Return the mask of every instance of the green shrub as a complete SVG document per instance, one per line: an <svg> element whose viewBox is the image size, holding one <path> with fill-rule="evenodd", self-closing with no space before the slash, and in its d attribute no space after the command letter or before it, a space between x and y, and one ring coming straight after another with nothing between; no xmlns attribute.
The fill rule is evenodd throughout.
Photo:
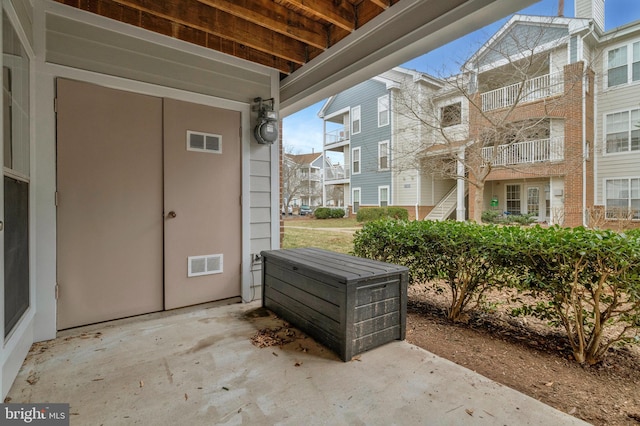
<svg viewBox="0 0 640 426"><path fill-rule="evenodd" d="M345 215L345 210L341 208L332 208L330 213L330 217L333 218L343 218Z"/></svg>
<svg viewBox="0 0 640 426"><path fill-rule="evenodd" d="M436 288L443 281L450 291L449 319L455 320L482 301L483 294L490 288L508 285L534 298L534 303L523 303L512 311L512 315L529 315L548 321L550 325L562 327L566 333L576 362L590 364L599 363L613 345L640 342L640 230L633 230L622 233L606 230L592 230L581 228L500 226L448 221L439 222L423 221L396 221L388 219L366 223L354 236L354 255L404 265L409 268L411 283L428 282Z"/></svg>
<svg viewBox="0 0 640 426"><path fill-rule="evenodd" d="M344 217L345 213L344 209L338 208L319 207L314 211L314 216L318 219L340 218Z"/></svg>
<svg viewBox="0 0 640 426"><path fill-rule="evenodd" d="M591 230L583 228L536 227L512 235L513 239L503 247L502 259L513 271L517 271L519 290L540 299L535 303L525 304L514 310L513 315L530 315L549 321L551 325L560 326L566 331L576 362L592 364L601 361L611 345L638 342L640 325L640 232L618 233L608 230Z"/></svg>
<svg viewBox="0 0 640 426"><path fill-rule="evenodd" d="M489 210L487 211L483 211L481 215L481 219L483 223L497 223L498 220L501 213L499 211L493 210Z"/></svg>
<svg viewBox="0 0 640 426"><path fill-rule="evenodd" d="M408 220L408 211L401 207L368 207L366 208L360 208L357 213L356 218L357 222L367 222L384 218L390 218L398 220Z"/></svg>
<svg viewBox="0 0 640 426"><path fill-rule="evenodd" d="M499 264L493 261L491 257L495 251L490 248L496 239L495 234L500 231L499 227L465 222L445 221L441 222L423 221L406 222L402 221L382 220L365 224L362 230L357 231L354 238L354 253L359 256L405 265L409 268L412 282L428 282L437 287L442 279L448 288L451 296L448 311L448 318L455 321L460 319L467 308L479 303L488 289L506 281L507 275Z"/></svg>

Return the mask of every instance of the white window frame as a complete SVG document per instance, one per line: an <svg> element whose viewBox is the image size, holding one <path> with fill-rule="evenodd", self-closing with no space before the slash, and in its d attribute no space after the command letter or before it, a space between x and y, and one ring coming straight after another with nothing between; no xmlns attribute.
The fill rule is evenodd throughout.
<svg viewBox="0 0 640 426"><path fill-rule="evenodd" d="M388 140L386 140L378 143L378 170L381 171L388 171L390 168L390 144ZM382 155L384 146L386 146L386 167L382 167L382 160L383 156Z"/></svg>
<svg viewBox="0 0 640 426"><path fill-rule="evenodd" d="M640 181L640 176L634 176L630 177L621 177L603 178L603 198L605 210L605 216L609 220L618 220L618 218L611 218L607 217L608 204L607 202L609 198L607 191L607 186L608 182L615 181L627 181L628 185L627 208L631 209L631 202L633 198L631 196L631 181L636 180ZM631 220L636 221L640 220L640 214L638 217L635 217Z"/></svg>
<svg viewBox="0 0 640 426"><path fill-rule="evenodd" d="M361 188L359 187L355 187L357 188L352 188L351 201L352 209L353 213L357 213L361 204ZM358 206L356 209L355 202L355 198L356 200L355 194L357 193L358 195L358 199L357 204L358 202Z"/></svg>
<svg viewBox="0 0 640 426"><path fill-rule="evenodd" d="M378 127L388 126L390 122L389 96L388 94L378 98L377 105ZM381 117L383 118L381 121Z"/></svg>
<svg viewBox="0 0 640 426"><path fill-rule="evenodd" d="M633 108L631 109L626 109L617 111L613 111L603 114L603 144L602 151L604 156L610 156L621 155L632 153L640 153L640 149L632 150L631 148L632 132L640 130L634 125L638 124L633 119L634 114L640 115L640 108ZM608 133L607 124L608 117L617 114L621 114L624 113L628 113L627 142L627 149L613 152L608 152L608 148L607 137Z"/></svg>
<svg viewBox="0 0 640 426"><path fill-rule="evenodd" d="M520 183L509 183L505 185L505 211L509 211L509 201L517 201L519 204L519 213L509 213L514 214L523 214L523 202L522 198L523 192L523 185ZM509 198L509 188L510 186L518 187L518 194L519 198Z"/></svg>
<svg viewBox="0 0 640 426"><path fill-rule="evenodd" d="M463 120L463 105L461 100L456 100L458 101L451 102L441 106L439 110L439 118L440 126L443 128L454 127L462 124ZM445 108L450 107L457 105L458 103L460 107L460 116L459 121L460 122L446 125L443 122L444 114L443 116L444 110Z"/></svg>
<svg viewBox="0 0 640 426"><path fill-rule="evenodd" d="M350 117L351 119L351 133L349 134L353 135L361 133L362 127L361 112L361 108L359 105L352 108L351 109ZM354 124L357 123L357 132L354 128Z"/></svg>
<svg viewBox="0 0 640 426"><path fill-rule="evenodd" d="M383 207L389 206L390 204L390 200L389 202L390 196L390 186L386 185L382 185L384 186L378 186L378 206ZM386 190L386 196L387 194L386 201L386 205L383 205L383 201L382 194L381 195L382 190Z"/></svg>
<svg viewBox="0 0 640 426"><path fill-rule="evenodd" d="M604 83L604 89L607 90L625 86L631 84L640 84L640 77L634 80L633 77L633 69L635 63L640 68L640 40L637 40L614 46L607 50L604 57L604 68L603 73L605 82ZM624 66L626 67L626 81L612 86L609 85L609 55L612 51L623 48L626 49L626 58Z"/></svg>
<svg viewBox="0 0 640 426"><path fill-rule="evenodd" d="M351 174L353 175L357 175L361 174L362 163L361 158L361 147L353 147L351 153ZM355 166L356 162L358 166L357 171ZM357 162L356 159L356 152L357 154Z"/></svg>

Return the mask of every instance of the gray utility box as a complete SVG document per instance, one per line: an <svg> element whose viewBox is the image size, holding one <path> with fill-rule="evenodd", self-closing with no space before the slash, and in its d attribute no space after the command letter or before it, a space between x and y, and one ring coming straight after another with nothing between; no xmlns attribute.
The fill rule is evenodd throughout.
<svg viewBox="0 0 640 426"><path fill-rule="evenodd" d="M337 353L343 361L349 361L355 355L394 340L405 340L408 272L405 267L312 248L262 251L262 266L263 290L262 305Z"/></svg>

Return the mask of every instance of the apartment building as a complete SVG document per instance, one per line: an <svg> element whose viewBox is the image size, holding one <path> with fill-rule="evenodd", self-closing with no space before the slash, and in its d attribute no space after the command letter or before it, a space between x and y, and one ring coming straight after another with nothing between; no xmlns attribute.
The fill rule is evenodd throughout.
<svg viewBox="0 0 640 426"><path fill-rule="evenodd" d="M407 207L412 217L440 220L450 218L479 220L483 211L494 210L501 215L529 214L537 222L570 226L616 226L614 221L640 219L640 21L604 31L604 0L576 0L576 18L515 15L464 64L459 74L446 79L438 79L416 71L397 68L329 99L319 114L326 122L325 150L340 150L354 171L337 182L325 180L325 186L339 184L349 188L345 193L345 204L356 211L360 206L393 205Z"/></svg>
<svg viewBox="0 0 640 426"><path fill-rule="evenodd" d="M325 166L327 170L331 170L332 166L331 163L323 164L327 161L322 153L314 153L298 154L284 153L283 158L283 170L282 174L283 196L285 206L295 208L304 205L315 207L323 204L322 191L322 183Z"/></svg>

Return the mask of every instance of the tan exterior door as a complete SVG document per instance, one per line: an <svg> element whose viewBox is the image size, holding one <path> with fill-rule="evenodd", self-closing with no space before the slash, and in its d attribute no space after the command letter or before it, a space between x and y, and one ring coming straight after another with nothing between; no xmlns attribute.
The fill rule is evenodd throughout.
<svg viewBox="0 0 640 426"><path fill-rule="evenodd" d="M162 99L100 87L91 84L60 79L57 83L57 179L58 197L57 220L57 278L59 289L57 328L61 329L156 311L163 309L162 122Z"/></svg>
<svg viewBox="0 0 640 426"><path fill-rule="evenodd" d="M169 309L233 297L240 296L241 268L241 167L240 112L166 99L164 103L164 155L165 309Z"/></svg>

